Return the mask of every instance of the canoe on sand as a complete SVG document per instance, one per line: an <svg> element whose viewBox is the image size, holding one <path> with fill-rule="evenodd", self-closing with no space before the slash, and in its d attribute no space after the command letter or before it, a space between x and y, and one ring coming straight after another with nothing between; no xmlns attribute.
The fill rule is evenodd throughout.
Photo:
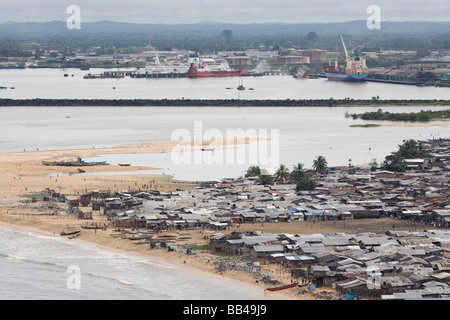
<svg viewBox="0 0 450 320"><path fill-rule="evenodd" d="M265 289L268 291L277 291L286 289L291 288L298 286L298 283L292 283L294 284L285 285L277 287L269 288Z"/></svg>

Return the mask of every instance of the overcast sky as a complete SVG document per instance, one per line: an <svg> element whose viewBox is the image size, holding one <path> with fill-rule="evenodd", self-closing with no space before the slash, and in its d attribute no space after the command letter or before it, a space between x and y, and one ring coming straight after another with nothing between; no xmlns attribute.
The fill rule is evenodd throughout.
<svg viewBox="0 0 450 320"><path fill-rule="evenodd" d="M365 20L371 15L366 12L369 5L376 5L380 8L382 21L450 21L450 0L307 0L198 0L194 1L188 0L9 0L0 0L0 22L13 21L17 22L66 20L70 15L66 13L68 5L77 5L81 10L81 21L88 22L103 20L140 23L194 23L207 20L212 21L236 23L275 22L297 23L308 22L338 22L356 20Z"/></svg>

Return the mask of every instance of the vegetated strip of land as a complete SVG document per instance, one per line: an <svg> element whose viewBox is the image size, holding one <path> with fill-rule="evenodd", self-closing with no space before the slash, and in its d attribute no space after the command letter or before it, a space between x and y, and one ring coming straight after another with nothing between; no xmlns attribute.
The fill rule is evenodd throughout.
<svg viewBox="0 0 450 320"><path fill-rule="evenodd" d="M363 120L375 120L398 121L422 121L441 120L450 119L450 109L444 110L422 110L419 112L399 113L389 112L388 111L384 112L380 109L375 112L367 112L359 114L348 114L347 116L355 119L359 118Z"/></svg>
<svg viewBox="0 0 450 320"><path fill-rule="evenodd" d="M399 106L450 106L450 100L410 100L398 99L380 100L376 99L356 100L347 98L343 99L283 99L279 100L275 99L257 99L251 100L229 99L44 99L37 98L33 99L0 99L0 106L93 106L106 106L110 107L137 106L168 106L181 107L186 106L225 107L229 106L248 107L307 107L354 106L388 106L392 105Z"/></svg>

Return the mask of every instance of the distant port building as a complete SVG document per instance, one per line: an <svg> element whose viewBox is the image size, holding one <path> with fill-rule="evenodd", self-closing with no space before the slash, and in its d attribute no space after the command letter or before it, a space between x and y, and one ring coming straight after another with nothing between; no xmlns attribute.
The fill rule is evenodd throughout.
<svg viewBox="0 0 450 320"><path fill-rule="evenodd" d="M438 80L438 76L432 72L425 72L416 67L409 67L397 68L393 67L391 68L375 68L370 70L368 76L366 80L371 81L402 84L408 84L417 85L419 84Z"/></svg>
<svg viewBox="0 0 450 320"><path fill-rule="evenodd" d="M302 56L308 57L310 60L312 62L327 61L327 52L326 50L318 49L308 49L306 50L298 50L297 53Z"/></svg>
<svg viewBox="0 0 450 320"><path fill-rule="evenodd" d="M252 61L250 57L248 56L233 56L229 57L226 57L225 59L228 63L229 65L234 66L240 66L251 65L252 63Z"/></svg>
<svg viewBox="0 0 450 320"><path fill-rule="evenodd" d="M277 64L286 65L305 64L311 63L310 62L310 58L305 56L289 55L287 56L280 56L276 58Z"/></svg>

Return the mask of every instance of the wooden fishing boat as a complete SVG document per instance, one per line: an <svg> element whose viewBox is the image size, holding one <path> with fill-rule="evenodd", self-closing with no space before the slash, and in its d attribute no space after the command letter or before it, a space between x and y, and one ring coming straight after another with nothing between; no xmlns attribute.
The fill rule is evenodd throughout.
<svg viewBox="0 0 450 320"><path fill-rule="evenodd" d="M98 166L107 165L109 164L105 162L107 161L93 162L86 162L80 158L76 159L78 160L72 161L42 161L42 164L46 166L94 166Z"/></svg>
<svg viewBox="0 0 450 320"><path fill-rule="evenodd" d="M63 162L51 161L42 161L42 164L46 166L61 166L65 164Z"/></svg>
<svg viewBox="0 0 450 320"><path fill-rule="evenodd" d="M80 161L76 161L74 162L70 162L69 161L68 166L96 166L107 165L106 161L96 162L88 162Z"/></svg>
<svg viewBox="0 0 450 320"><path fill-rule="evenodd" d="M76 230L78 231L66 232L64 231L59 234L62 236L73 235L77 234L81 232L81 230Z"/></svg>
<svg viewBox="0 0 450 320"><path fill-rule="evenodd" d="M103 227L101 226L81 226L81 228L86 229L103 229Z"/></svg>
<svg viewBox="0 0 450 320"><path fill-rule="evenodd" d="M85 173L85 170L83 170L79 168L78 167L78 172L81 173Z"/></svg>
<svg viewBox="0 0 450 320"><path fill-rule="evenodd" d="M123 237L123 235L121 234L110 234L111 237L116 238Z"/></svg>
<svg viewBox="0 0 450 320"><path fill-rule="evenodd" d="M177 238L176 241L183 241L190 240L193 238L189 237L179 237L181 238Z"/></svg>
<svg viewBox="0 0 450 320"><path fill-rule="evenodd" d="M148 244L151 242L149 241L141 241L137 242L133 242L133 244L139 245L144 244Z"/></svg>
<svg viewBox="0 0 450 320"><path fill-rule="evenodd" d="M127 233L138 234L155 234L158 232L154 230L142 231L138 230L140 231L130 231Z"/></svg>
<svg viewBox="0 0 450 320"><path fill-rule="evenodd" d="M286 289L291 288L298 286L298 283L292 283L294 284L285 285L277 287L269 288L265 289L268 291L277 291Z"/></svg>
<svg viewBox="0 0 450 320"><path fill-rule="evenodd" d="M130 164L117 164L120 166L130 166Z"/></svg>
<svg viewBox="0 0 450 320"><path fill-rule="evenodd" d="M69 236L68 239L73 239L82 235L82 232L80 232L72 236Z"/></svg>

